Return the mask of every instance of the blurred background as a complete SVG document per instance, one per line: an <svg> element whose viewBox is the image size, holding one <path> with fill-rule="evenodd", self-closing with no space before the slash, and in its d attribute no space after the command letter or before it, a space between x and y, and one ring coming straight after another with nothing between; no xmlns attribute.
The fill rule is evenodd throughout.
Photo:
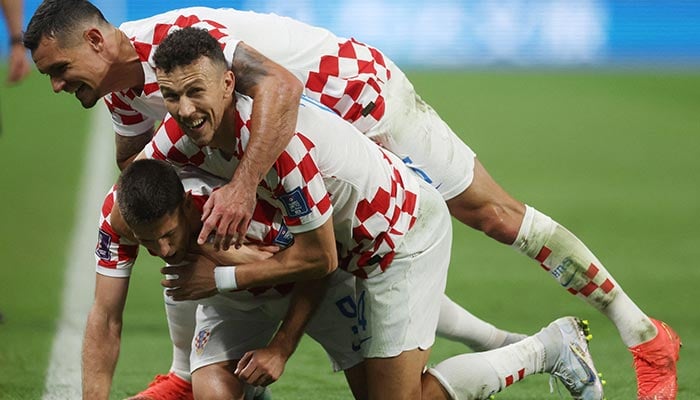
<svg viewBox="0 0 700 400"><path fill-rule="evenodd" d="M700 1L684 0L497 0L363 0L343 1L309 0L161 0L146 1L126 0L99 0L94 2L113 24L149 16L168 10L195 5L232 8L276 13L327 28L341 36L352 37L377 47L403 67L438 67L461 68L467 66L588 66L611 65L637 66L641 64L679 67L698 66L700 60ZM3 25L0 31L0 50L6 55L8 39ZM27 19L37 7L39 0L26 0L25 15Z"/></svg>
<svg viewBox="0 0 700 400"><path fill-rule="evenodd" d="M269 0L265 1L203 0L100 0L94 2L114 25L181 7L200 5L279 13L376 46L404 69L419 93L476 152L493 177L514 196L553 216L587 243L634 301L648 314L672 324L684 341L679 369L679 399L700 399L700 315L697 311L700 201L700 0L639 0L635 1L555 0ZM99 206L116 173L111 125L102 105L85 111L70 94L53 94L47 78L34 71L18 85L5 85L8 39L3 19L0 25L0 105L3 129L0 138L0 400L80 398L80 346L85 316L92 302L96 228ZM590 320L595 338L591 347L597 365L607 379L607 399L635 399L635 380L630 357L613 326L599 313L565 291L535 264L478 232L454 223L454 240L447 294L472 312L505 329L531 333L554 318L570 313ZM155 374L167 372L171 350L164 317L158 260L143 253L134 270L124 322L122 349L111 397L118 400L142 390ZM275 400L307 400L310 393L321 393L324 400L351 398L339 374L331 374L320 347L305 339L273 389ZM559 396L548 393L547 377L539 376L512 387L498 399L540 400ZM464 345L438 340L431 361L465 352ZM41 1L25 0L25 25Z"/></svg>

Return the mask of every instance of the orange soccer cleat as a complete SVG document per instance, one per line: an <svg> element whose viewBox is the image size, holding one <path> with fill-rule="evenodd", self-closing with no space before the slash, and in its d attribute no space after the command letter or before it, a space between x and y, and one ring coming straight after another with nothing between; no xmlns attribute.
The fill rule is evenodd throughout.
<svg viewBox="0 0 700 400"><path fill-rule="evenodd" d="M678 360L681 343L680 338L670 326L658 320L651 319L658 331L657 337L649 341L630 348L633 358L637 377L638 391L638 400L675 400L677 392L677 374L676 365Z"/></svg>
<svg viewBox="0 0 700 400"><path fill-rule="evenodd" d="M126 400L194 400L191 383L179 377L172 372L165 375L157 375L147 388L134 396Z"/></svg>

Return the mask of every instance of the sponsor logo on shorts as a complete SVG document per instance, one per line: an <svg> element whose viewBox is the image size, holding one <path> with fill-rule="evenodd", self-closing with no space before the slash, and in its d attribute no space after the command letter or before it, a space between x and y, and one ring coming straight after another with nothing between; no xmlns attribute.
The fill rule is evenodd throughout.
<svg viewBox="0 0 700 400"><path fill-rule="evenodd" d="M101 259L106 261L110 261L110 256L111 236L107 233L101 229L99 229L98 238L98 242L95 253Z"/></svg>
<svg viewBox="0 0 700 400"><path fill-rule="evenodd" d="M361 350L363 344L372 338L367 329L368 322L365 317L365 291L362 291L359 296L357 303L352 296L346 296L337 301L335 303L343 317L355 319L356 324L351 327L354 337L353 341L351 345L352 350L356 352Z"/></svg>
<svg viewBox="0 0 700 400"><path fill-rule="evenodd" d="M194 343L195 351L198 356L201 356L207 343L210 336L210 328L205 328L200 330L197 334L194 339Z"/></svg>
<svg viewBox="0 0 700 400"><path fill-rule="evenodd" d="M298 187L291 192L278 196L284 206L286 210L288 216L293 217L300 217L310 214L311 210L307 203L301 187Z"/></svg>

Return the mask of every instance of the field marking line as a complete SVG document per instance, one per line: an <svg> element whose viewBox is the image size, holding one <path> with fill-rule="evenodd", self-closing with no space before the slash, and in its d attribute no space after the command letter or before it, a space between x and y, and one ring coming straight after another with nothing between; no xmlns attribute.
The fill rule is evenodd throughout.
<svg viewBox="0 0 700 400"><path fill-rule="evenodd" d="M86 319L94 297L95 270L94 249L97 237L96 232L101 204L110 185L115 170L113 137L111 119L105 107L97 107L91 111L88 139L80 183L77 190L75 219L71 241L65 264L61 314L54 339L46 376L43 400L81 399L81 348Z"/></svg>

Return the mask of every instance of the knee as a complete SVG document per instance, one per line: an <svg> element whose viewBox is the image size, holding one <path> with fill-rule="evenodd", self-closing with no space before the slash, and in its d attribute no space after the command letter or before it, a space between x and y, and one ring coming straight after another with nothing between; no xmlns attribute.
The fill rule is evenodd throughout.
<svg viewBox="0 0 700 400"><path fill-rule="evenodd" d="M225 366L216 364L198 369L192 375L192 383L194 398L198 399L217 400L244 400L245 396L244 385L234 376L230 372Z"/></svg>

